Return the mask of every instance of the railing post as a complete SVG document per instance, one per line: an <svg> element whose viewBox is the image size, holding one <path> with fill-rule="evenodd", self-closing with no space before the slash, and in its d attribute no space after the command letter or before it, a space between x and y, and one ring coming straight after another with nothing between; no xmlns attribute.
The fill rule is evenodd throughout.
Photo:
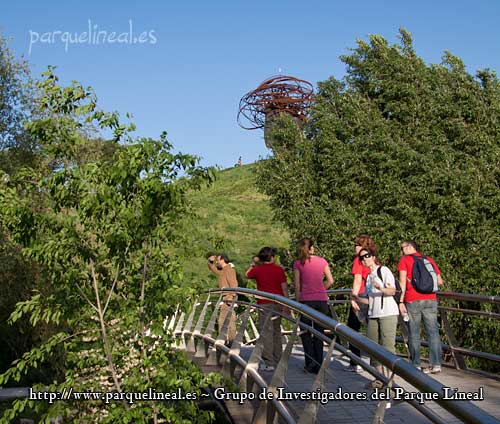
<svg viewBox="0 0 500 424"><path fill-rule="evenodd" d="M239 383L240 387L248 392L252 391L253 385L254 383L252 379L247 379L248 369L252 368L257 370L262 357L264 342L263 337L259 336L253 350L247 363L247 365L240 378ZM270 318L270 314L268 314L264 323L263 326L269 325Z"/></svg>
<svg viewBox="0 0 500 424"><path fill-rule="evenodd" d="M175 343L177 348L183 350L185 349L185 344L182 332L182 326L184 322L185 317L185 313L183 312L182 312L176 325L176 327L173 334ZM179 339L175 338L177 334L181 334L180 335ZM177 343L177 340L179 340L179 343Z"/></svg>
<svg viewBox="0 0 500 424"><path fill-rule="evenodd" d="M230 306L225 318L223 325L218 335L214 345L211 350L208 358L206 364L207 366L219 365L221 361L222 352L218 349L216 345L225 344L230 322L233 314L236 302L237 301L233 299Z"/></svg>
<svg viewBox="0 0 500 424"><path fill-rule="evenodd" d="M179 306L177 305L176 309L170 320L171 321L167 324L166 325L166 329L164 326L164 328L167 332L171 332L174 328L175 321L178 315L179 311Z"/></svg>
<svg viewBox="0 0 500 424"><path fill-rule="evenodd" d="M218 310L219 310L222 298L222 295L220 295L218 300L217 301L214 305L214 309L208 324L205 330L205 335L212 337L215 328L215 324L218 316Z"/></svg>
<svg viewBox="0 0 500 424"><path fill-rule="evenodd" d="M372 424L384 424L384 420L385 414L388 404L390 408L390 400L382 400L377 404L377 408L375 412L374 417L372 421ZM393 371L392 373L387 384L383 386L380 390L388 388L390 389L392 387L395 374Z"/></svg>
<svg viewBox="0 0 500 424"><path fill-rule="evenodd" d="M252 317L250 317L250 326L254 335L254 339L257 340L260 336L259 330L258 329Z"/></svg>
<svg viewBox="0 0 500 424"><path fill-rule="evenodd" d="M332 303L328 302L328 305L332 318L336 320L337 321L341 322L339 317Z"/></svg>
<svg viewBox="0 0 500 424"><path fill-rule="evenodd" d="M454 335L448 320L447 311L441 310L440 312L441 316L441 320L449 345L452 355L454 359L456 369L467 370L467 366L463 355L455 351L455 347L458 347L458 343Z"/></svg>
<svg viewBox="0 0 500 424"><path fill-rule="evenodd" d="M204 333L205 336L212 337L213 332L215 327L215 323L217 319L219 309L222 297L221 294L218 299L214 304L214 308L211 316ZM210 347L208 342L204 341L204 349L197 349L195 356L199 358L208 356L209 347Z"/></svg>
<svg viewBox="0 0 500 424"><path fill-rule="evenodd" d="M247 306L247 308L241 317L241 323L239 329L233 342L230 348L230 354L236 355L240 354L242 342L248 319L250 315L251 308ZM229 355L224 364L222 374L231 378L234 377L235 367L232 361Z"/></svg>
<svg viewBox="0 0 500 424"><path fill-rule="evenodd" d="M195 298L192 308L192 309L189 315L184 328L182 332L182 336L181 337L184 343L185 343L186 339L185 334L186 336L186 332L191 332L191 329L194 317L198 304L197 299L199 298ZM187 349L187 346L185 345L184 349L188 350Z"/></svg>
<svg viewBox="0 0 500 424"><path fill-rule="evenodd" d="M268 392L272 393L275 398L278 394L277 387L284 387L285 383L285 376L287 372L289 359L296 339L299 325L299 320L297 320L294 327L293 331L281 356L275 372L268 387ZM256 424L269 423L274 420L275 412L271 402L266 400L261 402L252 422Z"/></svg>
<svg viewBox="0 0 500 424"><path fill-rule="evenodd" d="M200 331L203 324L208 306L210 302L210 296L208 296L195 326L195 328L191 336L187 345L187 351L190 352L195 352L196 350L196 341L195 337L201 335Z"/></svg>
<svg viewBox="0 0 500 424"><path fill-rule="evenodd" d="M337 336L335 336L329 346L328 352L323 360L319 371L316 378L310 391L315 392L316 390L325 391L325 379L327 370L330 366L331 359L336 341ZM310 400L306 405L299 417L297 424L313 424L316 422L316 418L319 406L319 400Z"/></svg>

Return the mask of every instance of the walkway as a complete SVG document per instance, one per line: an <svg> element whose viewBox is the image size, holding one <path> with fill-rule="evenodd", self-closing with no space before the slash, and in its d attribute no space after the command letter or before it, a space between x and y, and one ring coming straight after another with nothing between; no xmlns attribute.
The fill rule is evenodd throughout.
<svg viewBox="0 0 500 424"><path fill-rule="evenodd" d="M431 376L444 385L453 388L457 388L462 392L477 392L479 387L483 387L484 401L473 401L474 404L500 420L500 379L491 378L469 371L461 371L450 368L444 368L442 373ZM379 401L371 400L332 400L323 405L319 406L316 422L320 424L326 423L349 424L357 423L362 424L371 424ZM369 398L373 391L363 387L373 378L366 372L359 374L348 371L348 362L340 352L335 351L328 372L324 392L337 393L340 389L344 393L364 393ZM315 375L303 373L304 362L302 349L297 345L290 356L284 392L310 392L314 382ZM421 424L432 422L406 402L393 403L385 413L384 422L390 424L402 423ZM240 405L236 402L226 402L236 424L251 424L254 410L258 403ZM462 422L434 402L425 400L426 405L443 418L446 423L453 424ZM306 403L302 401L288 401L287 405L291 408L297 420ZM205 360L196 358L204 372L214 372L221 371L222 367L204 365ZM400 378L396 377L394 382L410 392L416 393L420 392ZM253 347L242 348L241 355L244 359L248 359ZM270 384L273 372L260 372L266 381Z"/></svg>
<svg viewBox="0 0 500 424"><path fill-rule="evenodd" d="M457 369L445 366L439 375L426 375L416 369L406 360L387 351L377 344L339 322L306 306L277 295L239 288L212 291L218 296L213 299L209 296L203 303L195 302L188 313L177 313L164 321L177 339L176 346L188 352L204 372L220 371L240 385L242 395L255 395L256 401L248 400L242 405L237 402L225 402L236 423L268 423L280 421L299 424L328 423L408 423L415 424L432 422L441 424L468 423L500 423L500 377L467 371L462 355L468 355L500 362L500 356L495 353L478 352L458 346L448 324L447 313L476 314L487 318L500 319L500 314L489 311L477 311L449 306L440 306L441 316L449 344L442 346L452 353ZM266 341L263 335L259 336L254 319L256 304L238 300L238 330L236 338L230 347L224 345L228 332L231 314L228 314L219 332L215 330L220 302L219 292L235 291L241 294L268 298L292 309L295 316L305 315L320 327L326 328L327 336L287 315L282 317L288 321L286 336L283 341L283 352L276 372L256 371ZM318 376L303 372L304 358L298 334L302 331L310 331L325 342L325 358ZM390 381L368 365L369 356L375 358L395 373ZM375 375L386 382L390 388L381 389L377 398L377 391L365 388ZM343 347L346 342L354 344L368 355L360 359ZM362 365L365 370L359 374L348 371L349 356ZM500 304L500 297L487 297L482 301ZM455 298L480 298L476 295L451 294ZM270 391L269 403L257 397ZM243 396L234 389L235 398ZM331 341L342 341L342 346ZM445 401L447 396L455 397Z"/></svg>

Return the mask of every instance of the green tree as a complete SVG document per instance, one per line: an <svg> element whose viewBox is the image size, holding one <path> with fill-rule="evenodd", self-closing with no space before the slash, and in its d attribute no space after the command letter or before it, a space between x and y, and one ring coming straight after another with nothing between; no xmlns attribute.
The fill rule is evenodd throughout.
<svg viewBox="0 0 500 424"><path fill-rule="evenodd" d="M25 257L39 265L50 290L48 295L35 292L28 301L20 302L10 318L12 322L27 320L33 325L43 322L52 324L56 330L47 341L25 353L0 378L0 385L19 380L30 369L39 367L55 354L60 360L60 370L51 385L37 385L35 389L113 392L119 393L145 391L149 388L164 392L174 392L179 388L186 392L197 392L206 379L184 356L169 347L169 336L163 332L162 321L177 302L188 302L195 289L178 289L181 273L177 260L168 253L175 236L178 219L187 213L185 195L188 190L195 190L213 179L212 170L199 167L195 156L173 153L164 133L158 140L144 138L133 139L128 132L134 126L121 124L116 113L105 113L97 109L95 94L75 82L70 87L62 87L51 68L38 86L41 92L39 118L25 126L40 148L37 168L24 167L12 175L0 175L0 221L10 240L20 246ZM117 401L107 405L100 401L84 402L37 402L26 399L14 402L14 407L4 413L3 422L8 422L26 408L33 409L45 418L60 416L83 422L158 422L161 418L171 422L206 422L211 414L198 411L194 402ZM96 151L94 142L89 148L88 128L99 128L114 132L113 140L97 142L107 154L86 154Z"/></svg>
<svg viewBox="0 0 500 424"><path fill-rule="evenodd" d="M33 140L23 129L23 124L31 115L35 106L35 95L27 61L17 59L9 48L7 40L0 33L0 169L11 173L24 163L32 164L36 147Z"/></svg>
<svg viewBox="0 0 500 424"><path fill-rule="evenodd" d="M391 45L381 36L371 35L368 42L360 40L350 54L341 58L347 66L346 76L341 80L333 78L319 84L316 102L311 111L311 120L303 135L291 119L282 116L270 134L274 157L261 163L259 178L264 192L270 195L276 216L288 226L293 237L311 236L317 239L322 252L332 263L337 286L348 287L351 281L349 274L353 251L352 240L357 234L366 233L374 237L380 246L380 259L394 269L400 254L399 245L402 240L415 239L420 243L422 252L435 258L442 270L447 290L494 295L500 294L496 278L500 271L499 262L490 249L499 243L500 209L500 85L495 73L489 70L478 71L475 76L470 75L460 59L445 51L441 64L426 64L414 51L410 33L400 30L400 44ZM491 352L491 342L499 340L499 329L492 320L479 323L467 316L454 320L461 343Z"/></svg>
<svg viewBox="0 0 500 424"><path fill-rule="evenodd" d="M33 140L23 128L24 122L31 116L34 103L34 95L28 65L25 61L18 60L9 48L7 40L0 33L0 169L11 174L24 165L34 165L35 150ZM0 285L2 289L2 295L0 299L0 336L4 342L0 344L0 372L4 371L19 352L23 352L45 337L49 328L43 324L33 328L21 321L11 326L7 324L7 320L16 303L28 299L32 289L46 290L35 263L23 257L18 246L10 240L0 224ZM42 377L39 373L35 378L39 379ZM25 383L30 383L28 378Z"/></svg>

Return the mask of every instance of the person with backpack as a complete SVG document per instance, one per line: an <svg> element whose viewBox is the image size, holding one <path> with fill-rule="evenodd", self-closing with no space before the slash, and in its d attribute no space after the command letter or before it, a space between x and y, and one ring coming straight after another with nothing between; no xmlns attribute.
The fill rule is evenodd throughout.
<svg viewBox="0 0 500 424"><path fill-rule="evenodd" d="M434 260L419 253L417 243L411 239L400 244L403 255L400 260L397 267L399 274L402 294L399 307L401 314L409 314L409 348L412 364L425 373L437 374L441 372L442 354L441 340L439 335L437 292L439 286L443 284L440 270ZM423 321L427 336L429 349L429 368L421 369L420 352L421 343L420 336L420 322Z"/></svg>
<svg viewBox="0 0 500 424"><path fill-rule="evenodd" d="M382 346L390 352L395 353L396 332L399 313L398 305L394 297L396 294L396 281L390 269L379 264L375 255L375 252L369 249L361 249L359 253L359 259L363 265L370 269L370 273L366 279L365 291L368 298L368 317L367 336L369 338ZM388 375L387 369L372 357L371 360L371 365L378 370L381 374ZM367 388L383 388L383 383L379 380L374 380L368 384Z"/></svg>

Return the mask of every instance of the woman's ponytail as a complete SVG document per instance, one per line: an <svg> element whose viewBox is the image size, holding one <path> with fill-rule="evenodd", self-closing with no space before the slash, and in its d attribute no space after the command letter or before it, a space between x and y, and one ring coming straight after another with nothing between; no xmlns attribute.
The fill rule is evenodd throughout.
<svg viewBox="0 0 500 424"><path fill-rule="evenodd" d="M305 264L306 260L310 260L311 253L310 252L311 247L313 247L313 243L312 239L308 238L304 238L302 239L301 239L298 246L299 248L299 259L302 265L304 265Z"/></svg>

